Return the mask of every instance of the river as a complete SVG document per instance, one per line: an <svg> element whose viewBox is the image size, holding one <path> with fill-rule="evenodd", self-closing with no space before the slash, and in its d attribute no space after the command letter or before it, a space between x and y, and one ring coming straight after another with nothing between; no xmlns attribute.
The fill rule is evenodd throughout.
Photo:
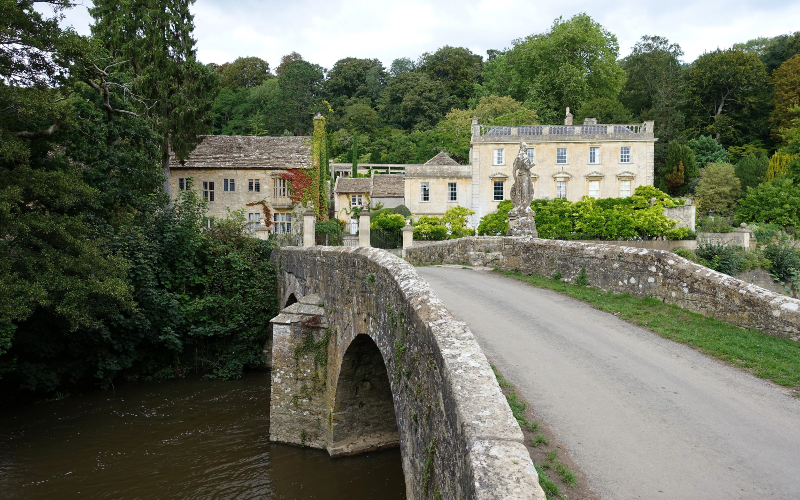
<svg viewBox="0 0 800 500"><path fill-rule="evenodd" d="M91 499L202 498L333 499L405 499L405 488L399 449L331 460L326 452L270 443L268 439L269 411L269 373L251 373L239 380L227 382L191 378L160 383L132 383L107 391L0 409L0 497L7 499Z"/></svg>

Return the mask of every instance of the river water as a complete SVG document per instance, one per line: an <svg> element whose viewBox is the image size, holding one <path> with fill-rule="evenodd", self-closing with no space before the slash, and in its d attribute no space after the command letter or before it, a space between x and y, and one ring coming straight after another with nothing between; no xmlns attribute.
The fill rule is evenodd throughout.
<svg viewBox="0 0 800 500"><path fill-rule="evenodd" d="M236 381L227 382L189 379L159 383L137 383L87 395L0 409L0 499L146 499L212 498L323 499L405 499L405 488L399 450L391 450L332 460L325 451L276 444L268 442L269 404L269 373L252 373Z"/></svg>

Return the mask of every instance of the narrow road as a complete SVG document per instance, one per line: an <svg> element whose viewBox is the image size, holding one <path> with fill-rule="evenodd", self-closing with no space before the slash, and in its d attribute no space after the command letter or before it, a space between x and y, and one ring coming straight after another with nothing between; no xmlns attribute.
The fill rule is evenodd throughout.
<svg viewBox="0 0 800 500"><path fill-rule="evenodd" d="M604 499L800 499L800 401L775 385L718 362L690 349L568 297L487 272L448 267L422 267L417 268L456 318L466 322L491 362L513 383L568 448L596 492Z"/></svg>

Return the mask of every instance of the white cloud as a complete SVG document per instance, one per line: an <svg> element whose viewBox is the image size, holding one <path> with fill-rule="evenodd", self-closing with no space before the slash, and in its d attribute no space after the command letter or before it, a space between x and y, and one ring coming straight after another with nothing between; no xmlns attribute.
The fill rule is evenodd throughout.
<svg viewBox="0 0 800 500"><path fill-rule="evenodd" d="M431 52L444 45L462 46L482 55L489 49L501 49L511 46L511 40L547 30L558 16L568 18L583 10L617 36L623 57L643 34L661 35L683 46L686 61L691 61L704 52L762 36L774 36L799 30L800 2L793 0L765 2L746 0L696 2L688 0L676 0L670 3L652 3L630 0L596 0L591 2L572 0L545 3L520 0L452 0L388 2L380 0L296 0L292 2L199 0L191 7L195 17L198 56L201 61L223 63L242 56L259 56L276 67L282 56L293 51L301 53L306 60L328 67L343 57L379 58L387 67L397 57L416 58L424 52ZM83 6L68 11L66 22L75 26L79 33L88 34L91 19Z"/></svg>

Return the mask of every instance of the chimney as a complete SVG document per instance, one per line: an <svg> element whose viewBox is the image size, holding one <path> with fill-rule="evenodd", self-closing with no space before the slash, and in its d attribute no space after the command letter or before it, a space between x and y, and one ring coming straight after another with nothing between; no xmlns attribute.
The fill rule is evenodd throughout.
<svg viewBox="0 0 800 500"><path fill-rule="evenodd" d="M565 125L573 125L573 116L570 112L570 108L568 106L566 109L566 116L564 122Z"/></svg>

